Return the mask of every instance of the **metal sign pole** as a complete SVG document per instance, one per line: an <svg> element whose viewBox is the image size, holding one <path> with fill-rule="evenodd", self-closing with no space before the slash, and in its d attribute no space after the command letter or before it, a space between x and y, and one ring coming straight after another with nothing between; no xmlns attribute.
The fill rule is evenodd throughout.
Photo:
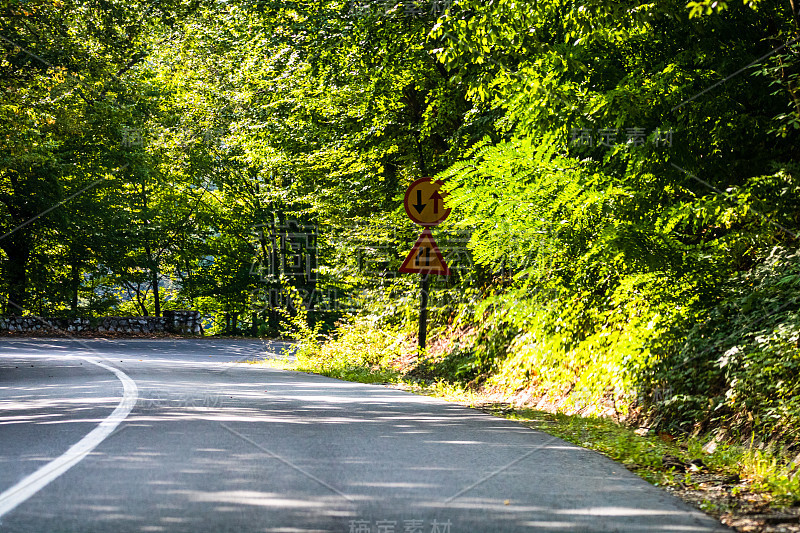
<svg viewBox="0 0 800 533"><path fill-rule="evenodd" d="M430 274L426 273L421 274L420 289L421 290L420 297L419 329L419 344L420 350L424 350L426 346L427 322L427 314L428 294L430 278Z"/></svg>
<svg viewBox="0 0 800 533"><path fill-rule="evenodd" d="M419 344L420 353L426 349L428 302L428 297L431 275L449 275L450 271L437 245L430 228L438 225L449 216L451 209L445 207L445 198L448 194L439 192L445 182L431 178L420 178L412 183L406 191L404 198L404 207L406 212L411 220L424 228L399 270L400 272L412 274L417 273L421 275L420 283Z"/></svg>

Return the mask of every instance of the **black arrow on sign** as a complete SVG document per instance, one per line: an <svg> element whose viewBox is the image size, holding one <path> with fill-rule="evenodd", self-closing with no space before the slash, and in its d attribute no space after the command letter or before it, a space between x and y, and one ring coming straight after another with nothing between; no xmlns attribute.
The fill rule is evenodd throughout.
<svg viewBox="0 0 800 533"><path fill-rule="evenodd" d="M418 212L418 214L421 214L422 210L425 208L427 204L423 204L422 201L422 192L421 190L417 190L417 203L412 205Z"/></svg>

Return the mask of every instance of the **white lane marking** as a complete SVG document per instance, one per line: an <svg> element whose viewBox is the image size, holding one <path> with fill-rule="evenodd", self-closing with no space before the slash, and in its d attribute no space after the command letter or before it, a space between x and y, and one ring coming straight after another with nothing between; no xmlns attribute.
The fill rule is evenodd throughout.
<svg viewBox="0 0 800 533"><path fill-rule="evenodd" d="M123 384L123 397L113 412L96 427L79 441L73 445L63 454L26 477L0 495L0 517L10 512L79 462L109 436L128 415L135 405L138 398L138 389L135 383L130 377L120 370L93 359L81 356L81 359L114 373Z"/></svg>

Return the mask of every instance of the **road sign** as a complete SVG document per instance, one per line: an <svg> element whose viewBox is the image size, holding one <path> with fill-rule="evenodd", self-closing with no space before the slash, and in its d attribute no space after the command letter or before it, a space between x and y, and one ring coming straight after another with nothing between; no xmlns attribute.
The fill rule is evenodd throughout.
<svg viewBox="0 0 800 533"><path fill-rule="evenodd" d="M413 273L441 275L448 276L450 272L436 243L430 229L425 228L422 233L415 243L411 251L401 266L399 270L404 273Z"/></svg>
<svg viewBox="0 0 800 533"><path fill-rule="evenodd" d="M417 224L427 227L436 226L447 218L451 210L444 207L444 198L446 194L441 194L440 189L444 183L441 179L435 181L431 178L421 178L412 183L407 190L404 199L404 207L409 217Z"/></svg>

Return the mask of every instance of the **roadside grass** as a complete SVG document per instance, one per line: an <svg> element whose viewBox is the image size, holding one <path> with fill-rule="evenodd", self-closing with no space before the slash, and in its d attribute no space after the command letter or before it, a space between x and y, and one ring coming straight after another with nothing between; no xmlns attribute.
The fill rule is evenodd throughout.
<svg viewBox="0 0 800 533"><path fill-rule="evenodd" d="M295 363L291 369L297 371L314 373L341 380L357 382L368 384L383 383L396 383L399 378L399 373L391 370L383 369L374 369L354 367L338 367L318 369L311 365L304 365L301 363Z"/></svg>
<svg viewBox="0 0 800 533"><path fill-rule="evenodd" d="M765 450L754 448L747 448L742 451L738 461L743 478L751 481L754 489L771 493L777 505L791 505L800 503L800 476L798 472L799 465L794 461L789 460L784 456L769 449Z"/></svg>
<svg viewBox="0 0 800 533"><path fill-rule="evenodd" d="M280 358L274 358L252 359L244 362L248 364L261 365L280 369L317 374L342 380L369 384L382 383L396 383L400 380L401 374L395 370L379 367L369 368L347 365L325 365L319 364L312 359L302 358L293 359L285 356Z"/></svg>
<svg viewBox="0 0 800 533"><path fill-rule="evenodd" d="M269 357L259 359L257 358L243 361L244 364L259 365L285 370L297 370L295 361L285 356L279 358Z"/></svg>
<svg viewBox="0 0 800 533"><path fill-rule="evenodd" d="M421 384L417 382L405 382L400 385L403 389L460 403L495 415L519 422L527 426L547 433L577 445L597 451L624 465L655 485L667 485L674 484L672 473L702 456L702 445L689 446L675 441L669 442L656 435L640 435L633 429L606 418L555 413L491 401L479 393L451 383L439 382L428 384Z"/></svg>
<svg viewBox="0 0 800 533"><path fill-rule="evenodd" d="M548 433L580 446L600 452L638 473L655 485L671 485L672 479L669 475L675 467L665 467L664 457L678 457L682 460L688 460L680 446L666 442L656 436L640 436L633 431L610 420L594 417L583 417L558 413L550 413L524 408L501 411L502 416L522 423L528 426Z"/></svg>

